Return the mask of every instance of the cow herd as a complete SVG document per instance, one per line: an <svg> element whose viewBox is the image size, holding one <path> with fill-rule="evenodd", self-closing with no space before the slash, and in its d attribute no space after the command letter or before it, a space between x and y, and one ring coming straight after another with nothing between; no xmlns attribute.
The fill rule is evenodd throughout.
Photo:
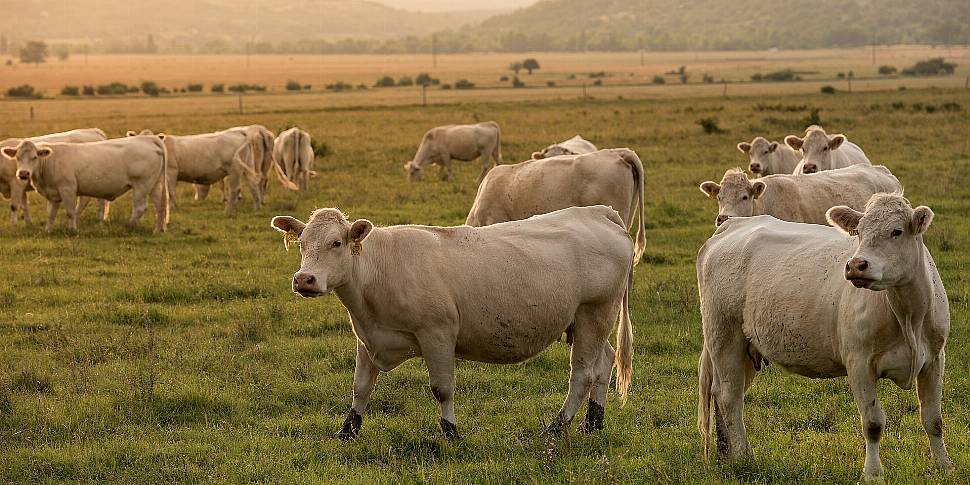
<svg viewBox="0 0 970 485"><path fill-rule="evenodd" d="M634 269L646 248L644 166L635 152L626 148L600 149L579 135L536 152L524 163L502 165L500 126L487 123L435 127L424 134L414 159L404 165L409 179L419 180L429 165L439 165L442 178L453 178L452 161L482 160L478 190L464 225L455 227L409 225L378 227L365 219L349 220L338 209L317 209L306 222L290 216L275 216L270 223L289 243L299 243L302 261L292 280L292 291L309 298L334 293L347 309L357 343L351 407L337 436L346 440L359 434L364 412L378 376L417 356L426 360L432 394L440 406L440 429L449 440L458 436L454 407L456 359L508 364L529 360L564 335L571 348L568 393L548 431L562 434L587 400L583 431L602 429L612 369L617 367L616 390L625 401L632 378L633 328L629 308ZM934 219L928 206L913 207L902 195L902 185L887 167L872 164L858 145L813 125L779 143L760 137L736 146L750 158L749 172L730 168L718 182L704 181L700 191L717 202L716 230L698 252L696 267L704 341L698 365L698 424L707 457L713 417L718 457L733 461L752 457L743 419L743 397L758 372L771 362L798 375L816 378L847 377L860 414L865 443L865 479L883 477L878 447L886 421L876 392L878 379L888 378L903 389L917 388L920 416L937 466L953 468L942 438L941 402L944 348L949 332L949 305L938 270L922 238ZM108 202L130 189L134 198L131 222L136 224L151 199L157 212L155 230L164 232L177 181L196 184L196 197L204 198L210 184L227 183L223 196L232 211L245 183L258 207L265 197L270 171L289 189L307 191L314 156L308 133L294 127L276 136L255 124L203 135L167 136L147 131L108 141L100 130L83 130L3 142L0 186L11 199L14 223L20 209L28 221L25 192L32 187L49 200L49 227L60 203L66 204L71 229L76 229L77 197L99 199L106 218ZM608 340L615 329L616 349Z"/></svg>

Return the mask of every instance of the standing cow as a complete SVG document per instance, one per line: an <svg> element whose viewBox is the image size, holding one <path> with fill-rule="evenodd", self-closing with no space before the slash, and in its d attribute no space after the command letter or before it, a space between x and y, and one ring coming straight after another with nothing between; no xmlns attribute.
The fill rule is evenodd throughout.
<svg viewBox="0 0 970 485"><path fill-rule="evenodd" d="M532 159L541 159L564 155L578 155L597 151L598 149L594 144L584 139L579 135L575 136L562 142L551 145L542 150L532 154Z"/></svg>
<svg viewBox="0 0 970 485"><path fill-rule="evenodd" d="M156 210L155 232L165 232L168 219L168 191L166 173L167 163L166 148L162 140L154 135L77 144L67 143L35 143L28 140L22 142L16 147L7 147L0 150L5 157L16 161L18 179L30 181L38 192L48 200L47 231L51 230L60 204L64 203L69 220L68 227L73 232L77 231L77 196L86 196L110 201L132 190L132 214L129 225L137 225L151 198Z"/></svg>
<svg viewBox="0 0 970 485"><path fill-rule="evenodd" d="M810 173L847 167L858 164L871 165L870 161L859 146L847 140L843 134L829 135L820 127L815 124L806 129L805 137L801 138L791 134L785 138L785 143L792 148L801 152L802 158L792 173Z"/></svg>
<svg viewBox="0 0 970 485"><path fill-rule="evenodd" d="M408 225L379 228L363 218L350 223L336 208L315 210L307 224L288 216L273 217L272 226L285 234L284 241L298 237L302 256L301 269L293 276L292 290L307 298L334 292L348 310L357 343L352 406L337 437L354 438L360 430L363 413L380 371L389 372L410 358L421 356L427 363L432 394L440 404L440 426L447 439L458 438L454 407L455 359L504 364L520 363L535 356L565 333L572 336L568 395L549 431L560 434L576 415L584 399L589 398L584 430L602 429L607 392L614 363L617 368L617 391L625 400L632 373L632 324L628 314L633 245L624 223L613 209L601 206L566 209L522 220L481 227L435 227ZM618 320L616 352L607 340Z"/></svg>
<svg viewBox="0 0 970 485"><path fill-rule="evenodd" d="M896 178L885 166L857 165L840 169L801 175L771 175L750 181L745 173L736 169L727 171L719 184L712 181L701 183L700 190L709 197L717 200L719 211L715 221L716 227L732 217L747 217L765 214L787 221L820 224L826 224L825 214L829 208L838 205L847 205L860 210L874 193L901 191L902 187Z"/></svg>
<svg viewBox="0 0 970 485"><path fill-rule="evenodd" d="M859 411L865 442L864 479L880 479L884 472L879 457L879 442L886 424L878 398L877 381L886 377L905 390L916 386L921 418L935 463L946 470L953 467L942 438L941 398L945 346L950 326L947 296L937 268L922 239L934 216L927 206L912 208L900 194L877 194L869 200L863 213L841 205L827 211L832 227L784 222L768 216L732 220L721 226L699 251L696 268L705 343L699 361L699 395L698 426L708 452L711 406L713 402L718 456L733 460L753 457L743 421L743 397L760 367L770 362L796 374L819 379L846 376Z"/></svg>
<svg viewBox="0 0 970 485"><path fill-rule="evenodd" d="M764 138L759 136L749 143L743 142L737 145L738 150L749 156L749 170L754 174L761 176L777 174L792 174L802 158L800 154L787 145L776 142L771 142Z"/></svg>
<svg viewBox="0 0 970 485"><path fill-rule="evenodd" d="M481 182L490 167L502 164L500 130L497 123L490 121L471 125L450 125L433 128L426 133L413 160L406 163L404 167L412 181L423 179L423 168L431 163L438 164L441 168L441 177L445 180L453 180L452 160L471 161L480 157L482 162L482 170L476 182Z"/></svg>
<svg viewBox="0 0 970 485"><path fill-rule="evenodd" d="M297 127L293 127L280 133L276 139L274 145L273 157L287 179L291 181L295 181L300 191L308 191L309 178L313 172L314 154L309 133Z"/></svg>
<svg viewBox="0 0 970 485"><path fill-rule="evenodd" d="M19 180L16 176L16 161L0 156L0 194L11 199L11 224L16 225L18 218L18 211L22 212L25 222L29 224L31 220L28 203L27 192L34 189L27 180ZM35 143L82 143L106 140L107 136L103 131L97 128L87 128L26 138ZM26 139L16 138L0 141L0 149L7 147L16 147ZM106 202L102 201L99 207L99 219L107 218L107 207Z"/></svg>
<svg viewBox="0 0 970 485"><path fill-rule="evenodd" d="M253 167L260 177L259 184L260 200L264 201L268 192L269 177L270 171L275 171L278 178L285 188L296 191L298 187L284 176L274 161L274 134L262 125L250 125L230 128L222 132L243 132L249 142L253 160ZM205 200L211 188L210 184L198 184L194 185L196 200ZM218 181L221 188L224 202L227 201L227 193L225 187L225 179Z"/></svg>
<svg viewBox="0 0 970 485"><path fill-rule="evenodd" d="M466 220L468 226L482 226L514 220L526 219L535 215L575 206L606 205L616 209L627 228L633 229L634 215L638 216L634 262L638 263L645 247L644 196L644 170L639 157L631 150L625 148L604 150L582 155L566 155L499 166L490 171L480 185L474 202Z"/></svg>

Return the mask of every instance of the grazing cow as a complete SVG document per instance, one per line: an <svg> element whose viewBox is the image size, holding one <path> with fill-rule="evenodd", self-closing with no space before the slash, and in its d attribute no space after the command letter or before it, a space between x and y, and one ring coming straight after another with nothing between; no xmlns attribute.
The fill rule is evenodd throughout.
<svg viewBox="0 0 970 485"><path fill-rule="evenodd" d="M701 184L699 189L710 198L717 198L719 212L714 224L718 226L731 217L747 217L765 214L787 221L820 224L826 224L825 212L831 207L844 204L860 210L874 193L891 192L903 190L900 183L885 166L858 165L839 169L809 174L793 175L776 174L750 181L745 173L738 169L728 170L724 175L720 184L710 181Z"/></svg>
<svg viewBox="0 0 970 485"><path fill-rule="evenodd" d="M48 199L47 231L51 230L60 204L64 203L69 220L68 227L73 232L77 232L77 196L86 196L111 201L131 190L133 201L132 215L129 224L137 225L151 198L156 210L155 232L165 232L168 219L168 192L166 174L167 163L166 148L162 139L154 136L139 136L132 138L124 138L78 144L68 143L35 143L28 140L22 142L16 147L6 147L0 150L5 157L16 160L18 178L25 181L29 180L40 194Z"/></svg>
<svg viewBox="0 0 970 485"><path fill-rule="evenodd" d="M743 421L743 398L758 370L769 362L797 374L814 378L846 377L860 413L865 445L864 479L880 479L883 475L878 446L886 421L877 396L877 380L886 377L905 390L916 386L920 415L935 463L946 470L953 467L942 438L941 397L945 347L950 325L947 295L935 264L922 239L934 216L927 206L912 208L900 194L876 194L867 202L864 213L844 206L829 208L828 215L832 227L784 222L768 216L733 220L721 226L699 251L696 266L705 343L699 361L699 431L704 437L706 458L709 444L711 403L714 410L718 457L743 460L753 456Z"/></svg>
<svg viewBox="0 0 970 485"><path fill-rule="evenodd" d="M337 436L346 440L357 435L370 394L380 371L390 371L412 357L423 357L428 367L432 394L440 404L440 426L447 439L457 438L454 402L456 359L507 364L523 362L537 355L566 332L572 337L568 396L548 431L560 434L576 415L585 397L590 399L583 430L601 429L612 366L617 365L617 391L625 400L632 372L632 324L629 317L629 292L634 248L624 223L613 209L603 206L570 208L522 220L481 227L434 227L409 225L378 228L362 218L351 223L336 209L315 210L307 224L286 215L273 218L272 227L299 241L303 261L291 284L294 291L307 298L334 292L348 310L357 343L352 406ZM618 320L616 353L607 339Z"/></svg>
<svg viewBox="0 0 970 485"><path fill-rule="evenodd" d="M262 179L252 155L252 145L246 133L241 130L228 130L214 133L179 136L168 135L163 139L168 152L168 163L167 176L170 189L170 201L171 209L175 209L175 187L177 181L189 182L195 184L210 185L228 177L229 185L227 204L229 213L234 211L239 198L241 182L245 180L253 196L255 208L260 209L262 202L261 183ZM153 133L149 130L143 130L140 135L149 135ZM133 131L129 131L127 136L137 136Z"/></svg>
<svg viewBox="0 0 970 485"><path fill-rule="evenodd" d="M751 143L743 142L737 145L738 150L750 157L749 170L754 174L761 176L777 174L792 174L801 159L800 154L787 145L771 142L760 136L755 138Z"/></svg>
<svg viewBox="0 0 970 485"><path fill-rule="evenodd" d="M293 127L281 133L275 139L273 157L287 179L291 181L296 181L299 190L304 191L308 190L309 179L313 173L314 153L309 132Z"/></svg>
<svg viewBox="0 0 970 485"><path fill-rule="evenodd" d="M795 150L801 151L802 158L792 173L810 173L847 167L858 164L871 165L870 161L859 146L847 140L843 134L829 135L820 127L815 124L806 129L805 137L801 138L791 134L785 138L785 143Z"/></svg>
<svg viewBox="0 0 970 485"><path fill-rule="evenodd" d="M532 154L532 159L541 159L563 155L577 155L594 152L598 150L596 146L590 142L584 139L579 134L569 139L559 143L551 145L542 150Z"/></svg>
<svg viewBox="0 0 970 485"><path fill-rule="evenodd" d="M475 200L466 220L468 226L482 226L514 220L526 219L535 215L575 206L606 205L616 209L627 228L632 229L635 215L640 216L636 234L636 248L634 262L638 263L645 247L644 196L644 173L641 161L633 151L625 148L604 150L582 155L566 155L495 167L480 184Z"/></svg>
<svg viewBox="0 0 970 485"><path fill-rule="evenodd" d="M261 200L265 200L268 189L270 171L275 171L278 178L285 188L296 191L298 187L284 176L281 171L276 165L273 158L274 152L274 134L262 125L250 125L231 128L223 131L238 131L245 134L250 144L255 168L260 177L259 187L260 187ZM196 200L206 200L211 186L207 184L194 184ZM218 182L222 188L223 200L226 201L226 195L224 179Z"/></svg>
<svg viewBox="0 0 970 485"><path fill-rule="evenodd" d="M413 160L406 163L405 168L411 180L419 180L423 178L423 168L431 163L440 165L442 179L449 180L453 179L452 160L471 161L480 157L482 162L482 170L477 180L479 183L491 167L502 163L500 135L499 125L490 121L471 125L450 125L433 128L426 133Z"/></svg>
<svg viewBox="0 0 970 485"><path fill-rule="evenodd" d="M25 223L31 223L27 194L33 187L26 181L18 180L15 174L16 170L16 161L0 156L0 194L11 199L11 224L16 224L18 219L18 211L22 212ZM36 143L81 143L106 140L107 136L103 131L97 128L88 128L25 138ZM0 148L17 146L25 139L17 138L10 138L0 142ZM99 215L100 219L106 218L107 205L103 200L100 204Z"/></svg>

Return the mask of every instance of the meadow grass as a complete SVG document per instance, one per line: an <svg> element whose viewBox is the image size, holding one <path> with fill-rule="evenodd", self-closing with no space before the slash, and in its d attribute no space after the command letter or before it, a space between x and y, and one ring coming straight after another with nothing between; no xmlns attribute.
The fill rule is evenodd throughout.
<svg viewBox="0 0 970 485"><path fill-rule="evenodd" d="M329 146L307 195L295 195L272 183L267 206L258 212L245 202L235 216L226 216L216 190L207 201L193 201L190 186L178 184L178 205L167 234L152 236L147 218L138 229L125 228L130 196L116 202L111 224L97 225L92 209L83 215L78 236L65 233L63 215L50 235L36 226L0 229L0 482L108 481L113 482L564 482L853 483L861 476L863 449L859 418L845 379L813 380L791 376L772 365L757 378L746 400L746 422L757 460L740 466L704 465L696 424L696 366L702 340L694 267L695 252L712 232L716 206L696 189L704 180L718 180L725 169L748 163L733 146L761 134L775 140L803 129L814 107L829 132L844 132L876 162L893 169L913 203L932 206L937 216L926 238L949 292L952 318L943 403L945 437L958 470L947 476L934 470L918 416L916 394L883 382L879 393L888 418L881 454L889 483L970 482L970 346L966 324L970 311L970 170L970 91L931 89L847 94L648 100L613 99L468 102L453 105L301 110L276 109L243 116L219 110L175 115L133 109L126 117L82 110L31 123L0 119L0 133L19 134L97 125L115 137L132 128L190 134L258 122L275 131L295 123ZM289 279L300 263L298 251L286 251L268 220L279 213L305 218L314 207L336 207L379 224L462 224L475 195L476 164L458 164L456 181L406 182L402 168L427 128L438 124L495 120L501 125L505 162L523 161L536 149L578 133L602 147L632 147L646 166L647 251L636 271L632 305L636 351L631 399L624 407L611 394L604 431L587 436L574 432L552 447L542 432L566 394L569 347L559 342L522 366L458 363L456 409L462 439L452 444L439 437L437 405L429 393L424 363L416 359L379 378L359 440L347 443L331 439L349 409L355 344L345 311L334 296L305 301L289 292ZM722 132L706 135L696 121L716 117ZM34 217L42 220L43 201L32 193Z"/></svg>

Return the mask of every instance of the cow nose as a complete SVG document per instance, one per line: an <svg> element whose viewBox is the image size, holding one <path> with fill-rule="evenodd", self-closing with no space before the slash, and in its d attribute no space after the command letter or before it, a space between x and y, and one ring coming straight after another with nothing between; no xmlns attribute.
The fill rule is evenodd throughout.
<svg viewBox="0 0 970 485"><path fill-rule="evenodd" d="M17 171L17 176L19 179L26 180L30 178L30 172L22 170Z"/></svg>
<svg viewBox="0 0 970 485"><path fill-rule="evenodd" d="M308 273L300 272L294 275L293 280L293 291L298 293L311 292L309 293L319 292L316 276Z"/></svg>
<svg viewBox="0 0 970 485"><path fill-rule="evenodd" d="M803 173L809 174L812 173L816 173L817 171L817 166L813 164L805 164L803 168Z"/></svg>
<svg viewBox="0 0 970 485"><path fill-rule="evenodd" d="M854 258L849 260L846 264L846 274L860 274L865 272L869 268L868 263L865 259L859 258Z"/></svg>
<svg viewBox="0 0 970 485"><path fill-rule="evenodd" d="M721 215L718 215L715 222L716 226L720 226L722 224L730 218L730 216L723 214L719 214Z"/></svg>
<svg viewBox="0 0 970 485"><path fill-rule="evenodd" d="M761 171L761 165L756 163L751 163L753 164L750 164L749 168L752 173L760 173Z"/></svg>

